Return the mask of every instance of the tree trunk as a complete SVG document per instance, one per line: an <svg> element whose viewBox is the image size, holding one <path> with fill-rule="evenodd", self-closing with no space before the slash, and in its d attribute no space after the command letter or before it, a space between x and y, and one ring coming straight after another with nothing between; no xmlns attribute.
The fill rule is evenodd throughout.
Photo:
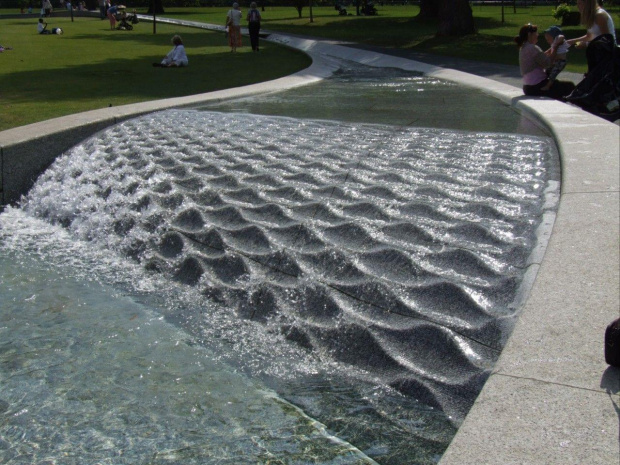
<svg viewBox="0 0 620 465"><path fill-rule="evenodd" d="M153 5L155 8L155 13L159 15L165 13L162 2L162 0L151 0L149 3L149 8L147 12L148 15L153 15Z"/></svg>
<svg viewBox="0 0 620 465"><path fill-rule="evenodd" d="M418 17L422 19L438 19L438 0L420 0L420 11Z"/></svg>
<svg viewBox="0 0 620 465"><path fill-rule="evenodd" d="M476 32L472 11L468 0L436 0L438 3L438 35L461 36L471 34Z"/></svg>
<svg viewBox="0 0 620 465"><path fill-rule="evenodd" d="M304 6L306 6L308 2L308 0L295 0L293 3L294 6L298 13L298 18L302 19L302 13Z"/></svg>

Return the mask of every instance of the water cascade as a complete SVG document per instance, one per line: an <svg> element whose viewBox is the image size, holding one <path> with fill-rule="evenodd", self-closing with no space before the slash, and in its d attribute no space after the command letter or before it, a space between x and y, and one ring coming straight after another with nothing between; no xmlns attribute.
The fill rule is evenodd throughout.
<svg viewBox="0 0 620 465"><path fill-rule="evenodd" d="M94 136L61 156L41 177L19 208L8 208L0 218L0 250L14 258L3 262L3 269L41 256L51 268L42 275L71 274L75 280L98 283L96 293L131 300L130 308L102 314L105 297L78 319L82 329L66 336L75 342L101 319L123 318L123 334L138 334L131 315L152 328L143 343L130 342L133 355L112 363L134 381L148 370L143 364L151 357L156 370L166 366L201 366L182 378L193 397L219 389L221 397L245 388L244 410L288 412L265 420L273 429L283 421L292 428L308 428L311 433L264 439L262 450L255 433L245 431L247 461L286 458L302 460L299 450L314 450L315 463L435 463L474 400L508 337L517 313L519 291L544 210L545 192L554 187L548 168L555 153L548 137L478 132L198 110L169 110L118 124ZM207 437L183 438L188 450L166 449L189 463L207 463L228 446L223 436L236 437L227 419L228 434L209 430ZM162 418L128 420L107 443L118 450L121 436L136 435L136 427ZM28 334L5 307L2 326L17 331L6 353ZM158 340L181 341L184 348L174 363L156 346ZM94 387L69 390L78 405ZM177 423L192 422L190 417L165 420L173 432ZM0 396L0 407L14 414L13 402ZM146 453L157 446L136 440L134 445ZM207 372L225 373L213 381L202 380ZM216 409L220 419L226 412L198 403L192 408ZM1 283L6 287L11 280L5 270ZM231 464L241 452L231 449ZM14 372L2 370L3 381Z"/></svg>

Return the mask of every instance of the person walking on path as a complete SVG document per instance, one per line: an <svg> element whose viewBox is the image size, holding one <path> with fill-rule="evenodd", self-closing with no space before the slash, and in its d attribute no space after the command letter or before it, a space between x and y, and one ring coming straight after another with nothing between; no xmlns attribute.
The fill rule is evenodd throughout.
<svg viewBox="0 0 620 465"><path fill-rule="evenodd" d="M259 51L259 33L260 29L261 15L257 7L256 1L250 4L250 9L247 15L248 27L251 45L253 51Z"/></svg>
<svg viewBox="0 0 620 465"><path fill-rule="evenodd" d="M98 0L98 4L100 12L100 19L103 20L107 17L107 0Z"/></svg>
<svg viewBox="0 0 620 465"><path fill-rule="evenodd" d="M53 10L52 4L51 4L50 0L43 0L42 4L42 8L45 17L50 17L51 14Z"/></svg>
<svg viewBox="0 0 620 465"><path fill-rule="evenodd" d="M108 7L107 14L110 24L110 29L113 30L115 29L116 23L117 22L116 15L119 10L120 6L115 5Z"/></svg>
<svg viewBox="0 0 620 465"><path fill-rule="evenodd" d="M228 11L226 21L226 25L228 28L228 38L229 44L231 48L231 52L236 52L237 47L242 47L241 36L241 22L242 14L239 8L239 4L235 2L232 6L232 9Z"/></svg>

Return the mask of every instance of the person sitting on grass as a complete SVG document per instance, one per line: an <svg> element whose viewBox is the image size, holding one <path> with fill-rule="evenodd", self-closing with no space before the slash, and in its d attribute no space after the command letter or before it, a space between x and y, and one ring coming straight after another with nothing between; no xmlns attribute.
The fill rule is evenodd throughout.
<svg viewBox="0 0 620 465"><path fill-rule="evenodd" d="M172 50L166 55L160 63L153 63L153 66L158 67L182 67L188 65L188 60L182 40L178 34L172 37L172 42L174 46Z"/></svg>
<svg viewBox="0 0 620 465"><path fill-rule="evenodd" d="M61 28L53 28L51 31L47 29L47 23L42 19L44 18L40 18L38 24L38 33L41 34L62 34L63 32Z"/></svg>
<svg viewBox="0 0 620 465"><path fill-rule="evenodd" d="M550 47L545 53L550 56L556 51L554 60L551 67L546 70L549 81L546 85L541 88L542 91L546 91L550 89L560 72L565 68L567 61L567 53L570 47L562 34L562 30L557 26L552 26L544 31L544 36Z"/></svg>

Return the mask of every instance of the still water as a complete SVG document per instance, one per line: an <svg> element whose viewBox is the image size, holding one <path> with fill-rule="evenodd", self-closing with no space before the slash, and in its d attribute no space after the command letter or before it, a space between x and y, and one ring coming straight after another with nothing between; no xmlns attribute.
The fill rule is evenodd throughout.
<svg viewBox="0 0 620 465"><path fill-rule="evenodd" d="M59 157L17 207L7 208L0 216L0 459L6 464L55 463L335 463L436 464L482 386L515 322L523 277L549 195L557 191L557 155L552 139L527 119L489 97L451 84L395 70L378 70L345 64L336 76L317 85L190 110L171 110L121 123L100 132Z"/></svg>

